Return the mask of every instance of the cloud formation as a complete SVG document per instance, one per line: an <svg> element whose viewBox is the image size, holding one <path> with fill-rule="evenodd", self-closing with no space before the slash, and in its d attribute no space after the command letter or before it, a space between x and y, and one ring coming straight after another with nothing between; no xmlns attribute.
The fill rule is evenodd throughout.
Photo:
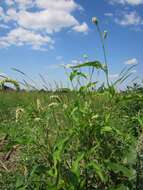
<svg viewBox="0 0 143 190"><path fill-rule="evenodd" d="M143 24L143 20L139 14L135 11L131 11L133 12L124 12L120 17L115 19L115 22L123 26L132 25L137 25L135 26L139 25L142 25Z"/></svg>
<svg viewBox="0 0 143 190"><path fill-rule="evenodd" d="M127 60L126 59L125 64L130 65L134 65L138 64L138 60L136 58L132 58Z"/></svg>
<svg viewBox="0 0 143 190"><path fill-rule="evenodd" d="M115 79L119 77L119 74L115 73L117 74L110 74L109 77L111 79Z"/></svg>
<svg viewBox="0 0 143 190"><path fill-rule="evenodd" d="M135 5L139 5L143 4L143 0L108 0L109 2L114 4L115 3L126 5L126 4L134 6Z"/></svg>
<svg viewBox="0 0 143 190"><path fill-rule="evenodd" d="M87 33L88 31L88 25L84 22L83 24L74 26L73 29L74 31L79 32Z"/></svg>
<svg viewBox="0 0 143 190"><path fill-rule="evenodd" d="M5 10L0 6L0 22L1 26L3 25L8 26L12 26L8 32L5 36L0 36L0 47L8 47L11 45L31 45L33 49L44 49L47 45L51 46L54 42L51 35L64 29L67 28L71 29L77 32L84 33L88 32L88 26L85 22L81 23L73 16L73 12L77 10L82 10L82 7L73 0L44 0L5 0L5 4L7 8Z"/></svg>

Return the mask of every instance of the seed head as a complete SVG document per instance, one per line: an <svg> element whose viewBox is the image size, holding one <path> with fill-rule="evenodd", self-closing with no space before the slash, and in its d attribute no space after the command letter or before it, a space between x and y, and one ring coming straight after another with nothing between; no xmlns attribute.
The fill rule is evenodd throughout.
<svg viewBox="0 0 143 190"><path fill-rule="evenodd" d="M53 99L54 99L58 101L60 104L61 100L60 97L56 95L54 95L50 96L51 101Z"/></svg>
<svg viewBox="0 0 143 190"><path fill-rule="evenodd" d="M97 25L98 23L98 19L96 17L92 17L92 23Z"/></svg>
<svg viewBox="0 0 143 190"><path fill-rule="evenodd" d="M103 38L106 39L108 35L108 31L105 30L103 34Z"/></svg>
<svg viewBox="0 0 143 190"><path fill-rule="evenodd" d="M43 107L41 103L40 99L37 99L37 110L39 111L43 111L44 108Z"/></svg>
<svg viewBox="0 0 143 190"><path fill-rule="evenodd" d="M22 108L17 108L15 112L16 122L17 123L21 118L24 113L24 109Z"/></svg>
<svg viewBox="0 0 143 190"><path fill-rule="evenodd" d="M53 108L58 106L58 103L57 102L53 102L49 104L48 107L53 107Z"/></svg>

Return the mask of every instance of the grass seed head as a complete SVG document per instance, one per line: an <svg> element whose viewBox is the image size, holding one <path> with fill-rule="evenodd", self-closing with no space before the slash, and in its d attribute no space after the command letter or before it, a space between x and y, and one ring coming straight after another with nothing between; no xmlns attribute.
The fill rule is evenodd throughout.
<svg viewBox="0 0 143 190"><path fill-rule="evenodd" d="M40 99L37 99L37 110L39 111L43 110L43 109Z"/></svg>
<svg viewBox="0 0 143 190"><path fill-rule="evenodd" d="M54 99L58 101L60 104L61 100L60 97L56 95L54 95L50 96L51 101L53 99Z"/></svg>
<svg viewBox="0 0 143 190"><path fill-rule="evenodd" d="M17 108L15 114L16 114L15 118L16 116L16 123L20 120L24 113L25 112L23 108Z"/></svg>
<svg viewBox="0 0 143 190"><path fill-rule="evenodd" d="M53 102L49 104L48 107L52 108L53 107L57 107L58 105L58 103L57 102Z"/></svg>

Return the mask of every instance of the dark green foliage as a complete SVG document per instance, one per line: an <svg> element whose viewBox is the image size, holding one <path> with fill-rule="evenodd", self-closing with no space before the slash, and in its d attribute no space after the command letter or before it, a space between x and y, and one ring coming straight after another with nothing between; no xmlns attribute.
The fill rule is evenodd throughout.
<svg viewBox="0 0 143 190"><path fill-rule="evenodd" d="M140 152L137 148L142 129L143 97L141 94L133 93L125 94L119 93L111 99L108 93L101 94L99 93L87 93L86 95L78 93L71 93L59 96L55 95L51 95L44 93L38 93L24 93L0 94L1 115L0 134L0 157L1 161L0 166L0 181L2 189L31 189L72 190L117 189L136 189L137 178L138 180L138 187L140 187L142 178L141 167L141 158L137 156ZM22 107L24 111L16 123L15 112L18 106ZM11 151L11 155L5 160L9 152ZM41 102L37 106L37 99Z"/></svg>

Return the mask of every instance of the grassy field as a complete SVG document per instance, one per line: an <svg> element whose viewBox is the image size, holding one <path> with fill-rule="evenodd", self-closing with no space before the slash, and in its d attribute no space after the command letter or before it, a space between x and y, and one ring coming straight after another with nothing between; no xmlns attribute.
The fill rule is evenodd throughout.
<svg viewBox="0 0 143 190"><path fill-rule="evenodd" d="M142 144L143 106L143 97L142 93L134 91L123 93L119 93L112 97L109 92L99 93L94 92L84 93L73 92L65 93L51 93L29 92L1 92L0 95L0 189L13 190L17 189L61 190L68 190L117 189L141 189L142 178L141 163Z"/></svg>
<svg viewBox="0 0 143 190"><path fill-rule="evenodd" d="M143 190L143 86L135 84L123 92L117 92L117 87L129 78L133 73L134 66L124 68L116 81L110 81L104 41L107 37L107 31L101 32L98 19L95 16L92 20L96 26L100 36L101 40L104 58L104 63L97 61L87 61L87 56L85 56L85 62L76 65L70 66L70 73L65 70L71 85L71 89L64 91L51 92L29 91L31 87L28 83L23 80L25 85L28 89L27 91L20 91L21 84L14 80L7 78L0 80L0 190ZM99 81L95 81L94 74L95 70L102 71L106 80L102 85L97 87ZM9 91L5 90L5 83L10 83L16 87L17 91ZM13 69L17 72L24 76L28 76L17 69ZM45 79L42 78L43 82L46 84Z"/></svg>

